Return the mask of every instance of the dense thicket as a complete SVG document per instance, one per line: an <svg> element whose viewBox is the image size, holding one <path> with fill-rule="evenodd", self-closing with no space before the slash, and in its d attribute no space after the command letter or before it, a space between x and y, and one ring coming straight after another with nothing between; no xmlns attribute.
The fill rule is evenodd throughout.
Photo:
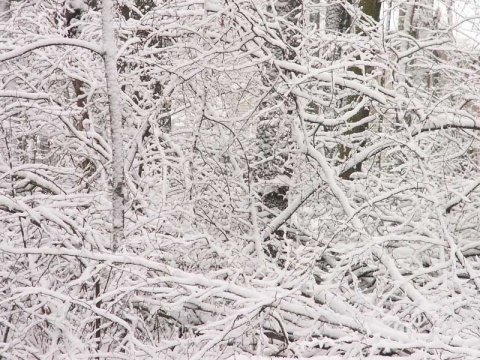
<svg viewBox="0 0 480 360"><path fill-rule="evenodd" d="M472 359L480 358L479 198L480 82L475 1L350 1L180 0L127 0L114 3L114 12L107 11L110 0L4 1L0 1L0 259L0 359L239 359L283 357L325 359L355 358Z"/></svg>

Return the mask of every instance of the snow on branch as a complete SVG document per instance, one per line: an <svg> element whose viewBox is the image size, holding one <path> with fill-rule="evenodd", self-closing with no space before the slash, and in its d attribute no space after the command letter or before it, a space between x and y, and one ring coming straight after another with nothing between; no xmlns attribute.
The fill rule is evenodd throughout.
<svg viewBox="0 0 480 360"><path fill-rule="evenodd" d="M20 46L16 49L0 54L0 62L8 61L16 58L41 48L53 46L71 46L84 48L91 51L103 56L103 49L99 46L95 44L85 41L76 39L60 38L53 38L51 39L38 40L38 41Z"/></svg>

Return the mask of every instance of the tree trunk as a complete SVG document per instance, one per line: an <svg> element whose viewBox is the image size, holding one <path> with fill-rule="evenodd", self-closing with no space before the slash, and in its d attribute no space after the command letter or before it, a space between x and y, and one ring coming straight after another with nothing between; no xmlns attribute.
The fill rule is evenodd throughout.
<svg viewBox="0 0 480 360"><path fill-rule="evenodd" d="M82 2L75 2L71 1L66 3L65 15L66 25L68 29L67 36L71 38L78 38L78 32L77 28L73 26L76 21L80 20L84 13L88 10L88 6ZM77 107L81 109L81 113L78 119L76 126L79 131L84 131L85 129L84 125L86 120L88 120L89 116L87 108L87 95L85 91L85 83L78 79L73 79L73 86L76 97L76 101ZM85 159L81 164L82 169L86 171L94 165L88 159Z"/></svg>
<svg viewBox="0 0 480 360"><path fill-rule="evenodd" d="M351 25L351 18L350 16L342 4L336 1L328 5L327 7L325 23L326 30L329 32L336 32L345 33Z"/></svg>
<svg viewBox="0 0 480 360"><path fill-rule="evenodd" d="M327 12L326 25L329 31L347 32L352 25L352 20L346 9L341 5L337 4L333 4L328 7ZM381 0L361 0L358 4L364 15L370 17L377 22L380 20L381 4ZM370 115L370 107L364 107L349 119L348 121L352 123L356 123ZM340 145L338 149L340 162L346 161L351 155L353 149L351 147L344 145ZM355 167L347 170L340 174L340 177L346 180L350 180L352 174L355 172L361 171L362 163L358 163ZM344 134L349 135L363 132L367 129L366 125L357 126ZM348 97L347 102L352 104L360 101L363 99L356 95ZM358 75L362 75L364 71L358 67L352 67L348 69ZM341 52L341 49L336 49L335 54L337 60ZM355 30L358 34L361 30L357 28ZM370 70L365 68L364 72L368 72Z"/></svg>
<svg viewBox="0 0 480 360"><path fill-rule="evenodd" d="M3 17L5 13L6 13L10 10L11 0L0 0L0 19Z"/></svg>
<svg viewBox="0 0 480 360"><path fill-rule="evenodd" d="M124 237L124 202L125 198L124 173L124 148L122 134L122 117L121 90L118 80L117 61L116 56L117 50L114 25L114 9L112 0L102 0L102 32L104 48L104 62L108 96L110 121L112 148L112 203L113 209L112 213L113 217L112 222L113 227L112 232L112 241L111 248L115 253L123 241Z"/></svg>
<svg viewBox="0 0 480 360"><path fill-rule="evenodd" d="M259 150L257 159L260 163L254 171L254 178L260 182L260 187L258 191L262 196L262 203L264 207L273 213L282 211L288 207L288 197L289 187L288 180L292 175L292 169L289 163L288 149L289 145L290 129L288 124L293 114L293 110L288 109L295 103L291 95L286 99L275 94L267 94L268 99L260 106L264 108L275 105L281 102L285 103L284 109L274 111L261 117L260 121L257 127L257 143ZM284 39L285 48L281 49L274 46L269 46L270 51L274 54L275 58L295 62L297 56L295 49L301 42L297 31L291 29L282 22L280 38ZM284 2L276 2L276 9L277 17L283 17L287 23L299 26L303 4L301 0L289 0ZM278 75L276 67L267 68L265 79L263 80L265 87L272 87L274 80ZM269 254L274 257L278 251L278 247L268 244ZM282 238L286 235L282 229L275 232L277 238ZM263 220L268 223L274 216L269 213Z"/></svg>

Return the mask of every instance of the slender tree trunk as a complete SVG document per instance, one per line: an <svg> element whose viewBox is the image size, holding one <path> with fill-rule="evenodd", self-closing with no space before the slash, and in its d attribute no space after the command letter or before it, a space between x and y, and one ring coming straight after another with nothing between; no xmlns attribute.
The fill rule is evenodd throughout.
<svg viewBox="0 0 480 360"><path fill-rule="evenodd" d="M80 20L84 13L88 10L88 6L82 2L71 2L67 4L65 11L66 24L68 29L67 37L74 38L78 38L78 29L72 26L74 22ZM85 89L85 83L78 79L73 79L73 87L77 99L76 102L78 108L81 109L81 113L78 119L76 126L79 131L84 131L85 129L84 125L86 120L88 120L89 116L87 108L87 99ZM87 158L81 164L82 170L87 171L93 165ZM73 7L77 5L76 9Z"/></svg>
<svg viewBox="0 0 480 360"><path fill-rule="evenodd" d="M453 24L453 0L446 0L445 3L445 5L447 9L447 18L448 26L452 26Z"/></svg>
<svg viewBox="0 0 480 360"><path fill-rule="evenodd" d="M401 15L403 10L403 15L400 19L401 29L402 30L413 38L418 40L426 38L430 36L431 31L437 28L440 15L439 11L435 11L435 4L433 0L417 0L415 3L401 6ZM436 74L425 75L425 80L429 87L433 87L438 80ZM405 51L415 43L410 40L403 42L401 51ZM446 2L448 22L450 21L452 0ZM406 67L409 65L404 65L403 73L407 72ZM416 60L412 60L409 64L414 64ZM440 55L436 52L434 52L435 57Z"/></svg>
<svg viewBox="0 0 480 360"><path fill-rule="evenodd" d="M113 216L112 223L113 227L111 248L115 252L123 242L124 236L124 203L125 199L124 172L124 148L122 134L122 120L121 91L118 79L117 62L116 56L117 50L114 25L114 9L112 0L102 0L102 30L104 49L104 61L108 95L112 148L112 196Z"/></svg>

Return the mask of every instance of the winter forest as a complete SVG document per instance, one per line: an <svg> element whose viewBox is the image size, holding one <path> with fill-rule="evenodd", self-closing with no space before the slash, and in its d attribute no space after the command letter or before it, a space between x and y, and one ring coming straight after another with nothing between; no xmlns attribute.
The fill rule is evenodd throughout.
<svg viewBox="0 0 480 360"><path fill-rule="evenodd" d="M471 0L0 0L0 353L0 359L241 359L480 359L480 1Z"/></svg>

